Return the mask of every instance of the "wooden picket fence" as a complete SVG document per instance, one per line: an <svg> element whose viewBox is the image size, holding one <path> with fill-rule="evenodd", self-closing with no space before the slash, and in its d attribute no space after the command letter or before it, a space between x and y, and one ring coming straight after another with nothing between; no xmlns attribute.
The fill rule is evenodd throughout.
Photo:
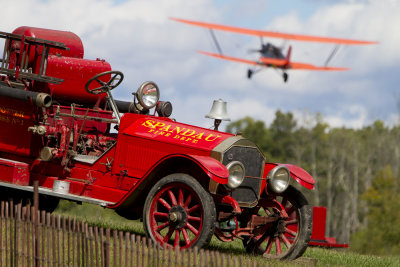
<svg viewBox="0 0 400 267"><path fill-rule="evenodd" d="M204 267L213 266L232 266L237 267L250 266L255 267L264 266L264 264L246 259L241 256L233 256L213 251L195 249L191 250L174 251L170 249L163 249L152 243L150 239L126 232L90 226L86 223L73 218L56 215L37 210L37 205L29 206L15 205L11 202L1 202L0 227L0 267L9 266L96 266L106 267L113 266L153 266L157 267L192 266Z"/></svg>

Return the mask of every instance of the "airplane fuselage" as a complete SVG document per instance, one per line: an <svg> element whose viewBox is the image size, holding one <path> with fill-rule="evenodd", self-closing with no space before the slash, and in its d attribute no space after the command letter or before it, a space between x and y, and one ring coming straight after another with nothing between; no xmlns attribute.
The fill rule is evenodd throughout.
<svg viewBox="0 0 400 267"><path fill-rule="evenodd" d="M270 58L285 59L285 57L282 52L281 49L274 45L270 43L266 43L268 44L262 44L262 46L260 50L261 56L261 57Z"/></svg>

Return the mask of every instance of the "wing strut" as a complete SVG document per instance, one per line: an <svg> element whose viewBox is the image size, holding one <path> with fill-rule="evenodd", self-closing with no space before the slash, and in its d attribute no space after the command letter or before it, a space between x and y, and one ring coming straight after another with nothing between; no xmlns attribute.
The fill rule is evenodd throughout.
<svg viewBox="0 0 400 267"><path fill-rule="evenodd" d="M329 63L336 54L340 47L340 45L336 45L331 53L325 62L324 66L327 67Z"/></svg>
<svg viewBox="0 0 400 267"><path fill-rule="evenodd" d="M212 29L210 28L209 30L215 45L220 55L224 55L223 54L221 47L220 47L216 37Z"/></svg>

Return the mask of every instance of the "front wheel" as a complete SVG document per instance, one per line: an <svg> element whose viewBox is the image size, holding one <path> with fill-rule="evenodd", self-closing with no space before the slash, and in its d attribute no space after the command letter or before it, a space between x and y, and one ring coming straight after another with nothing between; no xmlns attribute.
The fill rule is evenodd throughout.
<svg viewBox="0 0 400 267"><path fill-rule="evenodd" d="M269 200L261 199L258 206L255 209L253 215L258 221L263 220L267 223L258 226L253 230L254 236L245 239L243 243L248 252L260 254L267 258L286 260L293 260L301 256L305 251L310 240L312 229L312 210L302 193L292 186L289 186L287 190L273 200Z"/></svg>
<svg viewBox="0 0 400 267"><path fill-rule="evenodd" d="M179 173L166 176L156 183L150 191L146 199L143 212L143 221L146 232L152 239L163 247L187 248L196 246L200 248L209 243L215 229L216 213L215 205L210 194L204 190L197 180L186 174Z"/></svg>

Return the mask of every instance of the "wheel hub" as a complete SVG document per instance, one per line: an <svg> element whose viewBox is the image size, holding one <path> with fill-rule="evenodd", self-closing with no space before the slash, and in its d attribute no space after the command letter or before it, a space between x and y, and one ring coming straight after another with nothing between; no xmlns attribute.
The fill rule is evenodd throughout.
<svg viewBox="0 0 400 267"><path fill-rule="evenodd" d="M280 234L285 233L286 229L286 224L284 220L279 220L277 224L276 231L276 232L279 236Z"/></svg>
<svg viewBox="0 0 400 267"><path fill-rule="evenodd" d="M179 229L185 226L187 222L187 215L186 211L183 207L179 206L173 206L170 210L168 216L169 221L171 225L172 225L176 228Z"/></svg>

